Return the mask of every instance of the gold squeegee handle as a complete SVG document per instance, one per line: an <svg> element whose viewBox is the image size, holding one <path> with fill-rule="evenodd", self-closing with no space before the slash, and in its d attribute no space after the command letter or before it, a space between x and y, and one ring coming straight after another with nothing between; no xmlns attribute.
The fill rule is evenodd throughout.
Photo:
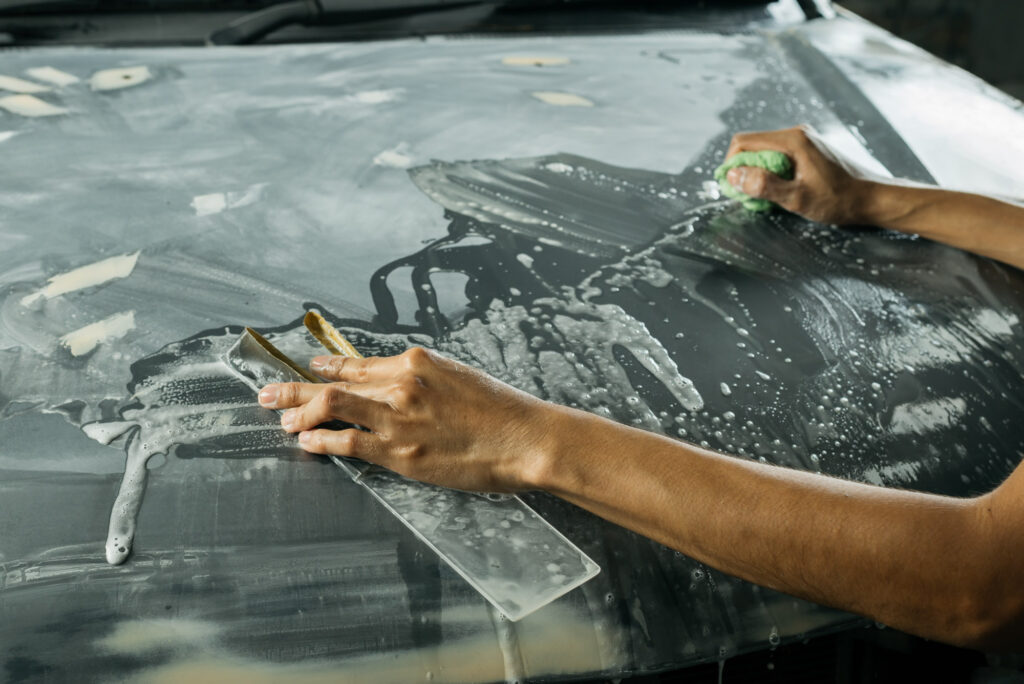
<svg viewBox="0 0 1024 684"><path fill-rule="evenodd" d="M327 321L317 311L308 311L303 320L304 325L315 338L332 354L352 358L363 358L362 354Z"/></svg>

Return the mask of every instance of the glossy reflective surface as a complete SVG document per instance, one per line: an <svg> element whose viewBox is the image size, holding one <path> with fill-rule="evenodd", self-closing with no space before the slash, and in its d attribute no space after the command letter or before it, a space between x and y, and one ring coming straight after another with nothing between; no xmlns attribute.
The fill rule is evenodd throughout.
<svg viewBox="0 0 1024 684"><path fill-rule="evenodd" d="M1019 272L930 243L874 230L840 231L782 214L758 218L720 200L706 184L733 131L810 122L861 163L893 174L956 183L931 147L891 126L864 92L903 79L927 90L935 64L841 18L792 32L730 35L692 31L630 36L440 40L243 50L31 51L6 55L4 68L14 74L46 64L82 79L38 96L70 113L36 118L6 114L0 125L0 470L0 642L8 678L132 675L160 682L195 677L311 681L486 681L534 676L634 672L716 658L850 623L854 618L734 580L545 495L527 495L529 503L602 566L601 575L513 627L335 466L303 455L221 364L202 356L247 325L294 339L295 357L314 348L297 334L305 307L317 306L365 353L393 354L412 344L432 346L536 394L736 454L871 482L963 495L987 490L1008 473L1021 451L1021 286ZM131 440L152 452L133 554L123 566L107 566L102 547ZM92 90L88 77L101 69L143 67L151 77L124 89ZM853 47L831 67L817 50L829 48L828 30L861 36L859 63ZM963 81L961 103L994 101L976 82ZM1024 180L1004 169L993 171L992 191ZM999 118L1024 128L1012 105L994 103ZM540 67L505 57L567 58Z"/></svg>

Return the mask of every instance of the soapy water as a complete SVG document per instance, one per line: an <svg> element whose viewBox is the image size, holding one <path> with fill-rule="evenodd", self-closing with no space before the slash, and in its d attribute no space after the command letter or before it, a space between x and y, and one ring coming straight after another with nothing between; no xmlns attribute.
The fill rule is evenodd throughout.
<svg viewBox="0 0 1024 684"><path fill-rule="evenodd" d="M1024 442L1014 429L1024 368L1019 279L1000 265L914 237L876 230L846 230L815 224L783 211L760 217L709 196L688 197L685 189L700 185L700 171L715 166L714 144L679 176L617 167L566 154L528 159L433 164L409 172L422 191L451 212L450 245L474 236L501 243L514 260L481 252L485 264L516 283L515 288L468 268L466 274L504 296L461 321L421 314L416 319L434 329L490 330L498 342L474 338L476 364L494 369L503 354L521 366L516 347L504 341L511 330L529 329L530 363L551 369L538 380L543 396L735 455L882 484L918 487L951 494L978 492L994 486L1014 467ZM630 321L584 332L593 341L637 334L660 342L652 358L613 347L610 376L630 386L632 395L601 402L601 383L581 370L571 344L545 355L545 330L500 302L526 302L528 316L549 322L567 340L587 308L605 321L621 321L606 307L628 313ZM427 279L432 270L452 268L449 258L435 251L401 261ZM513 370L502 376L504 380L533 392L538 389ZM555 301L576 315L567 317L545 308ZM672 388L678 367L687 385ZM557 286L579 273L573 288ZM663 353L673 364L658 369ZM980 451L987 455L977 461L966 454Z"/></svg>
<svg viewBox="0 0 1024 684"><path fill-rule="evenodd" d="M1024 365L1020 311L1001 274L985 273L993 267L965 253L883 232L844 231L814 225L784 213L757 221L737 208L717 206L703 210L697 225L670 232L650 247L604 269L584 283L594 289L590 299L615 302L647 322L678 360L700 356L708 363L684 366L698 387L705 388L711 410L674 416L678 436L725 452L880 484L939 488L951 493L983 491L997 483L1014 465L1023 445L1011 417L1023 408L1019 393ZM700 315L705 340L717 338L721 346L713 350L687 342L701 335L671 333L690 313ZM963 470L959 485L939 485L942 471ZM989 458L972 463L968 451L983 447ZM976 430L993 421L1003 427L994 431ZM938 447L937 435L949 440L946 451ZM676 310L663 304L674 299L682 305ZM919 464L917 468L897 467L908 462Z"/></svg>
<svg viewBox="0 0 1024 684"><path fill-rule="evenodd" d="M647 333L643 325L616 306L589 304L568 293L565 299L538 299L531 308L495 302L485 315L438 339L422 334L385 334L340 323L340 330L365 354L390 356L416 344L433 348L448 356L487 370L498 378L536 395L650 429L658 429L659 422L652 408L637 396L614 350L626 349L643 367L665 379L665 387L685 410L699 410L704 402L690 381L682 376L662 346ZM219 361L240 332L240 328L224 328L179 342L133 364L129 398L123 401L115 420L90 422L82 426L87 435L104 443L123 442L126 453L125 475L112 511L106 549L108 563L121 564L130 554L147 478L146 464L154 455L173 453L206 457L260 457L297 447L294 437L281 432L276 415L255 405L250 392ZM268 333L268 338L293 358L304 361L323 351L297 320L290 325ZM423 516L438 518L430 509L446 504L434 494L423 501Z"/></svg>
<svg viewBox="0 0 1024 684"><path fill-rule="evenodd" d="M728 132L788 126L795 118L821 126L843 107L803 86L793 66L766 49L751 50L743 60L726 58L738 45L762 43L749 35L691 35L681 42L685 49L669 53L688 80L635 63L635 53L660 61L676 40L654 34L616 44L615 64L573 59L583 66L597 64L589 84L613 83L632 63L650 79L631 80L635 89L608 88L617 95L592 109L593 125L558 128L550 120L531 121L539 137L526 143L509 139L516 154L553 144L573 150L598 150L621 163L668 170L689 159L681 175L618 169L591 159L554 155L542 160L506 160L463 164L482 171L479 188L494 189L488 168L521 173L522 183L512 182L479 203L479 197L465 198L481 205L477 218L489 237L468 234L444 253L465 252L466 259L447 262L434 250L425 268L442 267L473 275L461 289L434 287L434 300L406 307L395 292L402 318L430 336L414 339L379 311L363 315L345 309L341 299L363 290L366 277L353 278L331 253L306 254L311 273L296 275L302 286L289 287L302 239L344 220L349 231L371 231L408 247L433 227L419 232L408 231L409 216L424 203L401 188L401 171L384 171L393 187L363 176L351 183L353 166L332 160L325 167L321 139L357 132L351 155L368 165L374 154L395 144L393 128L372 125L363 137L349 109L399 99L415 100L432 88L414 54L404 74L389 67L384 80L358 76L348 59L322 63L313 54L286 55L267 73L273 101L223 95L230 71L206 59L181 61L189 88L179 90L214 119L225 120L242 135L237 145L230 136L210 135L209 116L197 129L186 125L166 97L149 97L149 109L128 108L129 98L93 97L117 105L110 129L126 132L99 145L86 145L93 166L122 170L102 188L74 174L52 179L51 169L30 165L9 198L41 196L36 186L49 180L60 191L45 196L56 218L42 207L12 215L0 274L0 300L10 282L21 298L45 286L47 276L80 265L76 253L108 255L143 248L137 272L99 292L65 295L46 302L40 311L6 307L0 324L0 413L55 409L122 449L140 428L122 431L125 387L133 378L159 375L146 369L128 369L169 342L224 323L246 323L265 330L295 317L303 300L321 302L352 330L402 333L375 353L400 352L408 343L428 344L479 321L486 334L488 311L494 320L527 320L536 299L563 298L562 285L575 286L631 251L647 248L696 204L703 182L726 149ZM936 475L950 473L973 481L953 494L985 486L1020 447L1008 415L1019 415L1019 306L994 281L1016 277L971 259L947 260L944 252L867 234L859 254L822 250L856 244L846 233L777 218L764 230L729 215L724 227L711 221L726 212L691 219L688 239L592 281L594 292L574 291L569 302L613 310L616 305L650 332L701 396L704 406L694 413L634 358L634 352L611 348L620 371L630 382L629 403L609 409L627 420L727 451L899 486L943 487ZM90 620L108 601L122 614L127 609L133 618L164 610L145 598L157 590L182 613L206 612L238 632L223 660L209 664L218 675L239 662L241 650L254 654L239 678L253 678L292 643L291 657L307 667L311 655L337 654L341 643L373 642L366 650L367 670L349 676L362 682L379 673L407 620L432 619L433 603L406 614L404 586L414 582L396 575L393 556L383 556L383 574L353 572L353 545L322 542L293 547L273 534L250 548L235 546L241 531L217 537L216 505L221 511L238 503L220 484L244 476L247 493L266 503L248 529L292 533L308 529L302 514L278 520L270 486L302 470L285 459L300 456L292 445L273 442L279 435L273 420L249 416L253 430L191 442L189 434L163 440L179 459L207 456L239 459L230 463L194 463L153 457L149 475L163 484L201 472L208 485L182 511L167 506L164 488L145 503L166 526L213 531L212 547L206 537L190 540L188 531L168 543L158 529L139 539L141 552L129 566L87 573L75 569L60 580ZM723 641L732 649L770 638L766 624L786 621L793 601L779 596L769 609L755 588L710 572L689 583L693 563L554 502L538 508L573 522L576 538L598 554L606 547L609 571L574 594L608 610L584 611L583 619L543 633L553 653L546 667L526 648L531 675L609 670L609 677L653 665L714 657ZM469 158L502 143L492 127L437 126L437 118L406 119L420 157ZM156 209L177 196L174 207L190 216L189 199L197 194L240 189L270 179L273 192L266 202L202 219L202 232ZM55 346L67 332L122 311L137 310L137 327L123 338L101 342L91 353L77 359ZM232 415L252 405L251 393L237 385L213 385L209 396L196 397L201 413ZM42 653L54 631L39 608L53 603L52 586L18 613L37 616L45 632L24 630L26 662ZM145 575L149 552L168 564L194 543L209 561L178 575ZM465 681L492 681L509 674L494 655L487 623L458 626L465 634L481 635L480 660L495 665L484 674L472 673ZM43 237L63 236L66 220L90 224L80 240L26 251L32 239L16 225L43 230ZM133 168L131 153L152 140L187 140L198 153L183 162L174 144L162 166L158 154L141 155ZM370 536L379 530L370 511L334 523L328 533ZM566 653L586 642L592 630L610 657L570 664ZM309 96L308 69L283 68L293 61L315 65L331 87L327 98ZM121 233L106 207L110 187L131 190L117 197L127 222L149 218ZM58 474L76 469L71 455L39 449L33 460L51 463ZM98 560L102 525L80 524L78 538L96 540L81 549L86 560L94 547ZM445 669L429 669L440 680L456 680L454 666L466 661L464 648L454 649ZM395 682L422 678L419 643ZM878 137L877 119L857 122L876 151L892 147ZM153 236L175 236L197 248L153 249ZM348 257L377 264L372 248L352 241ZM172 80L149 81L130 96L158 95ZM194 657L166 675L168 681L187 679L201 670L190 670ZM389 198L385 208L359 211L360 196ZM282 601L302 606L291 622L282 622ZM57 499L46 518L68 520L68 511ZM790 623L779 627L783 640L808 628ZM567 255L568 248L600 256L584 263ZM492 241L500 258L479 259L492 254L471 239ZM156 404L125 413L131 421L153 412ZM831 440L862 434L876 435L876 442ZM647 613L630 644L631 618ZM442 200L456 223L467 213ZM437 226L436 216L411 218L422 226ZM619 136L606 135L625 119L632 121ZM12 141L28 151L28 129ZM69 263L37 263L25 259L69 258ZM331 129L328 114L348 106ZM532 384L562 391L544 376ZM429 559L410 555L409 562L430 568ZM446 626L444 642L450 646L458 634ZM36 546L53 548L52 537L40 536ZM52 650L67 653L67 633ZM190 592L215 585L222 595ZM122 121L148 121L128 132ZM687 111L687 116L666 119L663 112ZM178 349L184 366L194 351ZM238 591L247 581L263 592ZM237 177L238 183L223 186L219 177ZM230 623L233 610L250 621ZM108 596L96 596L99 584L110 587ZM475 257L483 263L478 271L466 266ZM92 127L105 120L78 116ZM889 306L889 318L869 310ZM671 91L671 98L637 99ZM708 153L691 157L706 140ZM452 597L446 598L445 619L451 615ZM497 74L485 73L486 83L498 83ZM671 88L651 88L653 82L671 83ZM572 366L565 377L584 377ZM511 84L525 100L522 82ZM325 596L326 577L336 589ZM532 102L533 111L555 109ZM587 396L566 398L589 405ZM100 200L83 201L82 190ZM115 468L120 454L109 450Z"/></svg>
<svg viewBox="0 0 1024 684"><path fill-rule="evenodd" d="M413 345L426 345L537 396L732 454L884 484L912 485L931 469L899 465L929 461L936 471L972 470L958 479L975 489L999 479L1021 447L1005 427L1020 404L1018 386L1023 368L1019 313L975 258L957 251L885 233L835 230L784 213L756 218L723 201L686 210L681 177L612 167L569 154L523 160L432 165L409 172L422 189L452 212L449 236L380 269L371 284L378 313L373 322L348 316L333 320L366 354L395 354ZM0 309L6 335L19 345L4 350L5 413L30 404L63 413L97 441L124 445L126 474L112 513L106 557L117 564L129 554L150 460L155 455L262 458L298 451L273 417L253 404L251 394L222 368L218 360L240 329L223 328L171 344L131 365L128 399L117 398L115 365L125 343L104 345L84 359L75 359L54 347L67 321L88 310L82 301L59 297L38 303L39 278L8 287ZM624 217L607 217L605 196L616 186L659 209L646 212L640 232L631 234ZM320 351L296 322L269 333L294 358L305 359ZM413 275L416 299L407 325L388 277L407 266ZM63 377L70 368L83 375L77 397L49 394L48 369ZM952 435L950 451L920 453L919 440L940 432ZM432 275L462 272L461 291L443 293ZM992 462L974 465L967 454L978 447L977 425ZM29 373L21 360L27 349L49 360ZM442 296L462 296L462 305L445 305ZM213 288L226 288L215 275L207 275ZM570 198L580 206L568 214Z"/></svg>
<svg viewBox="0 0 1024 684"><path fill-rule="evenodd" d="M357 321L338 321L342 332L368 354L394 354L413 345L425 346L486 371L505 382L540 397L733 454L883 484L911 485L923 471L901 463L936 461L945 469L966 461L969 437L958 436L950 453L927 452L930 459L907 457L916 437L961 431L985 395L999 390L1014 405L1012 388L1021 376L987 370L998 360L1020 363L1019 315L1000 306L986 305L904 262L904 269L875 261L872 269L889 269L887 281L864 277L858 255L866 236L850 233L810 233L806 223L786 216L760 225L728 206L716 204L701 208L647 248L596 271L575 287L523 304L493 299L486 310L457 322L437 337L422 333L381 333ZM275 426L255 422L246 396L182 411L176 403L224 372L206 358L179 361L135 386L132 407L121 412L125 422L139 426L128 445L130 465L116 510L124 510L123 524L112 524L108 550L117 559L140 501L145 459L183 442L213 447L208 455L224 455L225 444L283 446ZM711 357L685 350L690 337L654 333L642 319L626 313L627 308L665 331L680 324L663 316L666 298L713 315L724 342ZM308 358L319 351L296 322L271 336L297 359ZM726 297L711 297L703 292L706 273L692 268L695 261L748 279L743 285L725 284ZM739 289L751 286L751 278L774 292L773 302L792 301L771 311L746 305ZM964 364L983 372L959 375L953 388L938 380L926 385L919 376ZM775 245L754 250L734 232L771 230ZM983 482L1005 467L1015 452L998 453L991 445L995 463L970 475ZM220 331L189 341L214 353L230 336ZM733 374L693 381L722 360ZM804 273L796 268L785 250L803 251ZM846 251L853 259L828 263L827 254ZM927 291L942 298L932 307L919 300ZM653 292L661 292L661 304L651 305ZM956 323L940 325L935 312Z"/></svg>
<svg viewBox="0 0 1024 684"><path fill-rule="evenodd" d="M592 578L599 572L599 567L519 498L508 494L466 492L415 481L388 470L354 459L331 456L331 460L374 497L509 620L519 620ZM226 364L238 378L255 392L269 383L310 381L289 365L267 354L263 347L247 331L223 358Z"/></svg>
<svg viewBox="0 0 1024 684"><path fill-rule="evenodd" d="M450 235L381 269L370 284L377 315L324 312L361 351L386 356L416 345L431 347L538 396L734 455L881 484L961 495L990 489L1014 466L1024 438L1014 429L1024 368L1017 278L1000 267L939 245L882 232L837 230L782 213L755 218L723 201L692 208L678 188L694 186L691 178L602 165L566 154L514 162L513 211L478 177L488 197L459 196L487 208L477 219L464 214L437 190L433 196L449 210ZM70 315L108 316L83 298L56 297L28 309L19 302L43 286L45 275L28 271L5 291L0 309L6 338L0 356L5 414L33 406L62 413L96 439L126 451L125 478L111 514L107 559L121 562L130 551L151 457L252 459L266 467L303 454L218 359L241 330L220 328L140 355L137 332L78 359L54 349ZM606 221L589 244L585 225L604 219L601 197L622 183L647 203L670 197L660 214L648 212L642 231L633 235L625 218ZM550 201L559 205L580 202L579 212L535 222L523 209L551 199L534 187L526 198L514 189L536 185L535 167L574 180ZM235 285L229 273L210 273L207 278L213 292L258 287L267 312L280 321L297 294L255 282ZM320 350L297 322L267 332L275 344L301 363ZM206 296L188 305L211 320L226 320ZM412 301L393 288L398 275L412 278ZM464 275L454 290L436 278L439 273ZM158 275L180 273L167 259ZM708 623L722 619L692 604ZM162 279L156 278L144 291L152 297ZM110 287L137 287L132 277ZM124 297L110 304L112 312L125 306ZM153 262L142 252L139 270ZM43 359L31 369L25 358Z"/></svg>

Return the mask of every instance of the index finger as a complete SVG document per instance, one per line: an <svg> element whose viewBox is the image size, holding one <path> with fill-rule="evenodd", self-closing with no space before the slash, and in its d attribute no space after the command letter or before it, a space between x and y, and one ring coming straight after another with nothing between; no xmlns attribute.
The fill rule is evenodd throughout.
<svg viewBox="0 0 1024 684"><path fill-rule="evenodd" d="M331 380L355 383L365 383L383 380L393 376L399 370L397 357L371 357L359 358L339 356L318 356L311 360L310 368L320 376Z"/></svg>

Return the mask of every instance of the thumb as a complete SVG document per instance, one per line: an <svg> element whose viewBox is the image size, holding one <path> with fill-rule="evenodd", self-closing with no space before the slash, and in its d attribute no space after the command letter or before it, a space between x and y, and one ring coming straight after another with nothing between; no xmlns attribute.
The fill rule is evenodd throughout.
<svg viewBox="0 0 1024 684"><path fill-rule="evenodd" d="M764 199L784 205L789 196L791 181L786 180L771 172L757 167L741 166L730 170L727 175L727 179L733 187L754 198Z"/></svg>

